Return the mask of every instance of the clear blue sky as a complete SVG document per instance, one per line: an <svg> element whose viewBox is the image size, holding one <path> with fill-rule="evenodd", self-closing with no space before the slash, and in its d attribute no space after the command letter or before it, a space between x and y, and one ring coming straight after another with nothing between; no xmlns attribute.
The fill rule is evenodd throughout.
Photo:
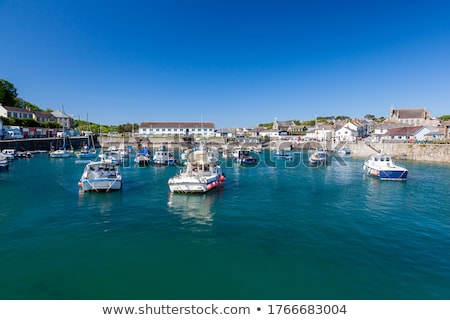
<svg viewBox="0 0 450 320"><path fill-rule="evenodd" d="M426 107L434 117L450 113L450 1L337 1L192 0L126 1L0 0L0 24L2 32L0 54L0 77L14 84L20 97L42 108L61 109L82 119L104 124L139 123L143 121L214 121L217 127L249 127L272 121L276 117L280 120L310 120L316 116L343 115L360 118L367 114L388 117L390 107L407 108Z"/></svg>

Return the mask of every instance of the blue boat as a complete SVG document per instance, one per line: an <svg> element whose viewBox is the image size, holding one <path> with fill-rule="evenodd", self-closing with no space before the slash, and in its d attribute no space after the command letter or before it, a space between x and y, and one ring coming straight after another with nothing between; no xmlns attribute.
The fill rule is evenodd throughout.
<svg viewBox="0 0 450 320"><path fill-rule="evenodd" d="M277 150L273 152L273 154L274 158L279 159L293 160L293 156L291 154L287 153L283 150L281 149L277 149Z"/></svg>

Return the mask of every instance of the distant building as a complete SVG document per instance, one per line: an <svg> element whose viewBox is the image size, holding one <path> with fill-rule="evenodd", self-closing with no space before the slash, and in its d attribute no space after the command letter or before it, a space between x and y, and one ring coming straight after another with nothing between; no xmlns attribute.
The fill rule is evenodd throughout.
<svg viewBox="0 0 450 320"><path fill-rule="evenodd" d="M431 118L429 112L424 108L399 109L397 109L392 107L390 112L390 116L389 120L395 122L400 123L406 126L417 126L432 125L436 126L439 121Z"/></svg>
<svg viewBox="0 0 450 320"><path fill-rule="evenodd" d="M61 125L64 128L73 128L74 124L74 120L73 120L72 116L69 115L59 110L56 110L51 113L55 118L57 123Z"/></svg>
<svg viewBox="0 0 450 320"><path fill-rule="evenodd" d="M214 122L142 122L139 127L139 135L144 136L191 136L189 135L208 137L215 137L215 126Z"/></svg>

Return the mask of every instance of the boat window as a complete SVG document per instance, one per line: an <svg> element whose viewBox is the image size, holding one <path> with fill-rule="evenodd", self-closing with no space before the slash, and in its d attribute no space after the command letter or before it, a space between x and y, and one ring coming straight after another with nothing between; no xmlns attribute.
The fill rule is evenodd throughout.
<svg viewBox="0 0 450 320"><path fill-rule="evenodd" d="M382 161L385 161L385 158L383 157L382 156L380 160Z"/></svg>
<svg viewBox="0 0 450 320"><path fill-rule="evenodd" d="M379 158L377 157L375 157L375 161L379 161Z"/></svg>

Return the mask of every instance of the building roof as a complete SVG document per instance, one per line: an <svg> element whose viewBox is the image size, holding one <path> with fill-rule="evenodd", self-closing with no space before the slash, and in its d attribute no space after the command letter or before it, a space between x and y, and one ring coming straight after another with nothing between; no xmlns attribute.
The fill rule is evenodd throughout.
<svg viewBox="0 0 450 320"><path fill-rule="evenodd" d="M51 112L52 115L57 118L72 118L71 116L66 114L59 110L58 110Z"/></svg>
<svg viewBox="0 0 450 320"><path fill-rule="evenodd" d="M140 128L201 128L214 129L215 127L215 123L213 122L143 122L140 124Z"/></svg>
<svg viewBox="0 0 450 320"><path fill-rule="evenodd" d="M425 108L413 108L409 109L392 109L391 114L391 118L394 114L398 119L426 119L427 117L427 112Z"/></svg>
<svg viewBox="0 0 450 320"><path fill-rule="evenodd" d="M27 109L18 107L5 106L1 105L4 109L11 112L15 112L26 113L33 114L33 112Z"/></svg>
<svg viewBox="0 0 450 320"><path fill-rule="evenodd" d="M393 128L388 131L385 135L388 136L410 136L416 134L419 130L423 128L423 126L415 126L413 127L407 127Z"/></svg>
<svg viewBox="0 0 450 320"><path fill-rule="evenodd" d="M52 113L40 111L33 111L33 112L37 117L46 118L55 118L55 117Z"/></svg>

